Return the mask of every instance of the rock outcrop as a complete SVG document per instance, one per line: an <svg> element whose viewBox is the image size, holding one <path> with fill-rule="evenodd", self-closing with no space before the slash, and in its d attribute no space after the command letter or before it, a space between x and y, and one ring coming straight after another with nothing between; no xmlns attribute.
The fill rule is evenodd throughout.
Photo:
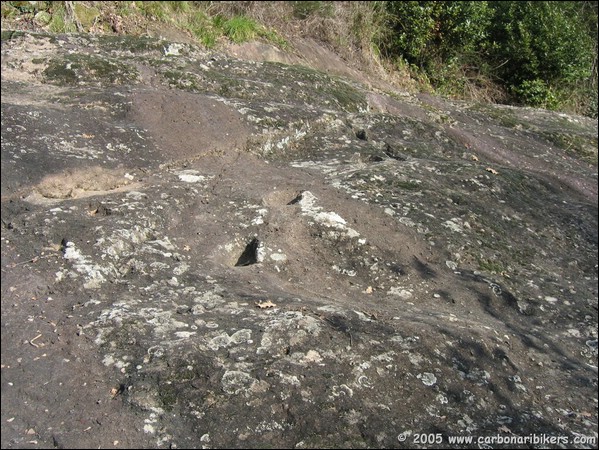
<svg viewBox="0 0 599 450"><path fill-rule="evenodd" d="M427 96L390 93L303 66L245 60L183 44L148 38L17 33L2 31L2 448L110 448L365 447L408 448L500 448L504 439L520 437L509 448L594 448L597 436L597 120L541 110L457 102ZM473 443L449 441L457 436L474 437ZM533 435L554 441L532 441Z"/></svg>

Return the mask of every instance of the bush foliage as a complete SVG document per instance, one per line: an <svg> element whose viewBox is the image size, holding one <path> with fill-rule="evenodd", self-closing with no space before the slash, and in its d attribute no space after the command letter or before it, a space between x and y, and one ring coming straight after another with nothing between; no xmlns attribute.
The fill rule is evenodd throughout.
<svg viewBox="0 0 599 450"><path fill-rule="evenodd" d="M467 1L408 1L404 2L387 2L387 24L389 31L381 45L386 57L400 59L424 72L435 88L443 90L448 84L458 91L467 84L457 82L456 77L473 72L501 87L513 102L554 109L567 107L571 109L590 108L589 114L596 116L597 80L597 2L581 1Z"/></svg>

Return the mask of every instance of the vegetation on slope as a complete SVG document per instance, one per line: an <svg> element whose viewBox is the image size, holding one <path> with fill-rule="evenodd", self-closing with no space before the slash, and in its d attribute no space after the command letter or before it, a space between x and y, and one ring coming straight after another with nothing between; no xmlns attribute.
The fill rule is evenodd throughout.
<svg viewBox="0 0 599 450"><path fill-rule="evenodd" d="M336 2L324 1L255 2L137 1L106 2L93 1L2 1L2 28L35 29L56 32L75 32L145 34L152 24L163 24L183 31L204 46L216 47L223 41L241 42L257 39L264 39L280 47L287 47L289 41L298 36L314 38L330 46L347 60L367 71L383 74L403 86L458 98L526 105L579 113L597 117L597 1L404 1Z"/></svg>

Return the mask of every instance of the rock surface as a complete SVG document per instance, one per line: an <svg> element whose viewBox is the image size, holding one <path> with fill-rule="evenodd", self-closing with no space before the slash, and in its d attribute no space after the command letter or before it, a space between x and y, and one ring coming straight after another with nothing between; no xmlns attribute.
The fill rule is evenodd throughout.
<svg viewBox="0 0 599 450"><path fill-rule="evenodd" d="M189 45L148 38L46 35L2 31L2 448L210 448L267 447L290 448L482 448L595 448L597 434L597 121L548 111L466 103L379 91L354 79L329 75L303 66L235 58ZM476 444L449 442L451 436L523 437L534 435L561 438L561 442L500 444L489 440Z"/></svg>

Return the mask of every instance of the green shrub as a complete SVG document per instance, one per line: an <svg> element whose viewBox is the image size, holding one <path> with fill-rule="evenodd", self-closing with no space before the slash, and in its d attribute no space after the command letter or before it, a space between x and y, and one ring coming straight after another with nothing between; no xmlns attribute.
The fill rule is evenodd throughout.
<svg viewBox="0 0 599 450"><path fill-rule="evenodd" d="M474 2L450 1L445 2L429 1L412 1L392 2L387 2L388 24L392 31L383 45L386 55L393 57L402 57L409 63L425 68L439 61L445 61L456 56L480 54L486 49L487 33L492 17L492 11L486 1Z"/></svg>
<svg viewBox="0 0 599 450"><path fill-rule="evenodd" d="M73 33L77 31L77 27L73 20L69 18L63 2L54 2L51 11L51 19L48 25L49 31L57 33Z"/></svg>
<svg viewBox="0 0 599 450"><path fill-rule="evenodd" d="M558 105L558 99L553 89L540 79L535 79L533 80L525 80L519 86L514 86L512 90L518 99L523 103L530 106L539 107L549 109L555 109Z"/></svg>
<svg viewBox="0 0 599 450"><path fill-rule="evenodd" d="M565 2L549 1L414 1L390 2L386 3L388 31L380 43L382 54L391 59L403 59L412 67L418 67L439 93L451 95L472 92L472 85L482 81L490 87L494 84L513 96L511 100L529 105L553 109L574 107L578 111L593 114L597 87L596 73L591 70L597 59L597 2L569 1ZM579 99L587 99L583 105ZM590 89L594 95L587 95Z"/></svg>
<svg viewBox="0 0 599 450"><path fill-rule="evenodd" d="M219 24L225 35L232 41L236 43L242 43L254 39L259 35L260 29L259 25L253 20L245 16L236 16Z"/></svg>
<svg viewBox="0 0 599 450"><path fill-rule="evenodd" d="M197 10L195 11L191 11L187 14L184 17L181 21L181 26L188 31L205 46L209 48L215 47L219 33L209 17L201 10Z"/></svg>
<svg viewBox="0 0 599 450"><path fill-rule="evenodd" d="M491 3L495 13L495 19L491 27L491 35L493 42L492 59L500 65L498 72L510 86L519 87L525 80L536 84L536 80L541 80L550 85L558 83L570 83L583 80L589 76L592 62L593 43L584 25L579 2L525 1L497 1Z"/></svg>

